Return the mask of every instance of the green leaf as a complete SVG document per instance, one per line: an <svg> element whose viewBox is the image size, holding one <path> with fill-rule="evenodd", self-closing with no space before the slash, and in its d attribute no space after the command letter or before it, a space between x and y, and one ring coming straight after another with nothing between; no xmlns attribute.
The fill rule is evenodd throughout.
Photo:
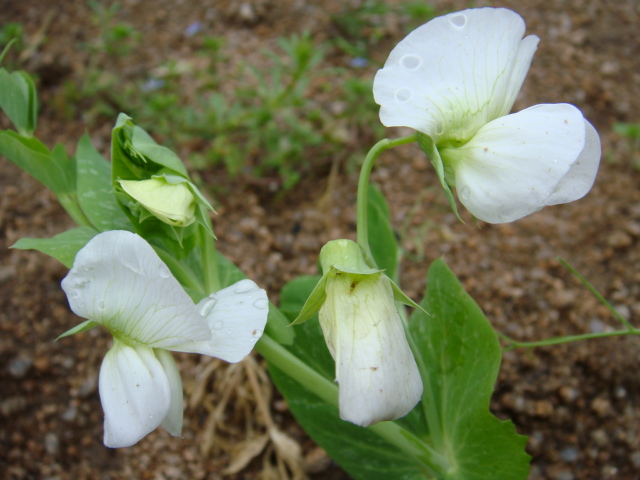
<svg viewBox="0 0 640 480"><path fill-rule="evenodd" d="M270 374L276 385L285 398L290 410L309 435L321 446L356 480L415 480L429 478L417 463L369 429L356 426L340 419L338 409L326 402L291 378L273 365L269 365ZM295 342L287 349L332 383L335 377L335 364L325 344L319 322L314 319L303 324L291 328L296 332ZM319 280L319 276L302 276L285 285L281 293L281 309L291 320L295 318Z"/></svg>
<svg viewBox="0 0 640 480"><path fill-rule="evenodd" d="M26 138L10 130L0 132L0 153L54 192L57 196L73 192L74 188L70 175L48 149L45 145L35 138Z"/></svg>
<svg viewBox="0 0 640 480"><path fill-rule="evenodd" d="M426 296L421 305L432 315L428 316L417 309L411 317L409 329L416 347L414 353L419 352L418 364L421 370L424 384L423 404L433 445L450 463L446 480L510 480L527 479L530 457L525 453L526 437L518 435L511 421L500 421L489 412L489 405L501 360L501 349L495 332L478 306L464 290L455 276L442 260L436 260L428 272Z"/></svg>
<svg viewBox="0 0 640 480"><path fill-rule="evenodd" d="M72 268L75 257L78 251L82 248L99 232L90 227L79 227L67 231L48 239L24 238L17 241L11 248L24 249L34 249L46 254L58 260L68 268Z"/></svg>
<svg viewBox="0 0 640 480"><path fill-rule="evenodd" d="M437 176L447 199L454 213L459 220L464 223L460 217L457 208L456 202L450 187L447 183L445 177L444 166L437 148L434 143L432 138L422 133L418 132L417 135L418 143L423 152L427 154L436 171Z"/></svg>
<svg viewBox="0 0 640 480"><path fill-rule="evenodd" d="M9 73L4 69L0 69L0 107L10 119L20 134L24 136L31 137L36 126L37 114L37 97L34 83L27 73L21 71Z"/></svg>
<svg viewBox="0 0 640 480"><path fill-rule="evenodd" d="M390 223L390 211L384 195L371 183L368 194L368 208L367 213L368 233L369 243L372 255L378 267L385 270L386 275L392 279L397 279L397 270L398 252L395 234Z"/></svg>
<svg viewBox="0 0 640 480"><path fill-rule="evenodd" d="M78 143L76 154L77 176L77 196L79 204L84 213L93 226L99 231L116 230L132 230L131 224L119 205L113 193L111 182L111 165L93 146L89 136L85 134Z"/></svg>

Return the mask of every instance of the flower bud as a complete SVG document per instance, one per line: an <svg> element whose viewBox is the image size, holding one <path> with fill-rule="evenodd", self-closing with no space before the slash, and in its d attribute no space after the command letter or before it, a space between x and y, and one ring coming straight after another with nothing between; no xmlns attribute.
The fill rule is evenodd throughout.
<svg viewBox="0 0 640 480"><path fill-rule="evenodd" d="M195 213L196 199L188 186L184 182L178 183L170 183L162 177L139 181L131 180L120 180L119 184L125 192L158 219L172 226L179 227L186 227L195 221Z"/></svg>

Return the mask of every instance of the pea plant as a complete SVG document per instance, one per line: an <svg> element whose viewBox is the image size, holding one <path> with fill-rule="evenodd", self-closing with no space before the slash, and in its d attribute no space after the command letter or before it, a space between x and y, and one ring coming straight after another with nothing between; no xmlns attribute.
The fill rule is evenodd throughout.
<svg viewBox="0 0 640 480"><path fill-rule="evenodd" d="M458 202L477 219L490 223L513 222L548 206L575 201L587 194L593 185L601 157L599 134L576 107L565 103L538 105L510 114L540 40L534 35L524 37L525 23L519 15L507 9L479 8L443 15L415 29L395 47L373 80L373 94L383 126L410 127L411 135L378 141L364 158L357 188L357 240L334 239L319 251L320 275L297 277L281 289L278 307L269 302L266 292L217 251L212 205L193 182L177 154L160 144L123 112L117 118L112 132L110 161L102 157L85 134L72 157L59 145L50 149L34 136L37 120L37 91L27 73L0 69L0 107L16 128L0 131L0 153L48 187L78 226L49 239L23 238L13 248L36 249L57 259L70 269L62 284L72 311L83 320L60 337L99 327L107 329L114 337L99 372L99 393L104 413L104 445L111 448L129 447L160 426L176 437L182 433L183 395L180 374L171 352L189 352L237 363L254 349L266 360L271 378L301 426L355 479L527 479L530 459L525 451L526 437L518 434L512 422L497 419L488 408L502 359L501 337L509 348L550 345L589 338L640 333L619 314L622 329L525 343L498 334L443 260L435 260L427 272L427 286L423 299L409 299L399 282L399 249L384 196L370 184L370 175L380 153L415 141L429 158L446 199L457 216ZM608 306L588 282L578 277Z"/></svg>

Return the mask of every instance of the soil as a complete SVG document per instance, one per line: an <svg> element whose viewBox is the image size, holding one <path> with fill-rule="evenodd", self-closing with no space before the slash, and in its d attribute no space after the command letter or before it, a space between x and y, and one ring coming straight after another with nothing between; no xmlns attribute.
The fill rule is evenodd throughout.
<svg viewBox="0 0 640 480"><path fill-rule="evenodd" d="M561 256L586 277L632 325L640 320L640 153L636 144L612 131L614 122L640 122L640 5L634 0L526 0L495 2L479 0L476 6L504 6L520 13L541 42L514 110L540 103L574 103L600 132L603 148L601 168L592 191L580 202L547 208L515 223L502 225L475 224L466 211L460 224L449 210L426 157L412 145L382 155L373 177L390 202L394 225L405 232L404 246L413 259L404 261L401 283L412 298L421 298L428 264L443 256L497 329L521 341L619 328L614 317L556 258ZM97 391L98 368L109 344L109 334L99 328L53 343L56 336L77 323L59 285L67 270L41 253L6 249L21 237L50 237L73 226L50 193L4 158L0 158L0 469L8 479L223 479L349 479L301 430L265 374L262 360L255 354L236 366L196 355L176 354L183 377L186 407L182 440L159 429L131 448L112 450L102 445L102 412ZM506 353L491 408L501 418L512 418L519 432L530 437L527 448L533 457L530 480L640 479L640 337L620 337ZM214 219L219 248L275 298L283 284L298 275L315 273L319 247L332 238L355 238L355 174L341 164L332 179L322 170L290 191L274 194L263 186L229 178L218 170L200 173L216 194L218 215ZM195 55L193 42L182 32L196 20L212 35L223 36L231 57L250 59L259 48L275 45L277 37L308 29L318 41L335 36L334 14L357 2L286 0L202 0L198 2L123 0L116 19L127 22L144 34L134 62L114 62L111 72L126 78L168 59L188 59ZM35 48L22 59L21 67L38 75L41 109L37 134L49 147L58 141L73 153L77 139L88 129L97 148L107 157L112 119L101 121L70 115L60 102L65 82L84 73L90 59L82 45L96 34L85 1L0 0L0 24L20 21ZM389 17L384 39L376 50L382 60L402 34L402 18ZM432 1L438 14L468 7L468 2ZM189 145L177 150L186 159ZM362 75L373 75L376 68L368 67Z"/></svg>

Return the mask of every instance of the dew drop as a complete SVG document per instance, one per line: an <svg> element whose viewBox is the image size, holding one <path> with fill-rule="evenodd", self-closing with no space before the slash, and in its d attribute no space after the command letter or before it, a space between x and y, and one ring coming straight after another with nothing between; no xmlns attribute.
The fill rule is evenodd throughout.
<svg viewBox="0 0 640 480"><path fill-rule="evenodd" d="M238 294L244 294L249 293L258 289L257 285L253 282L250 280L242 280L235 284L235 293Z"/></svg>
<svg viewBox="0 0 640 480"><path fill-rule="evenodd" d="M212 328L215 330L222 330L224 326L224 322L220 320L216 322L215 323Z"/></svg>
<svg viewBox="0 0 640 480"><path fill-rule="evenodd" d="M79 292L76 290L72 290L68 292L68 296L72 298L77 298L79 296Z"/></svg>
<svg viewBox="0 0 640 480"><path fill-rule="evenodd" d="M460 193L460 199L464 201L468 200L470 197L470 193L471 195L470 189L468 185L464 185L461 190Z"/></svg>
<svg viewBox="0 0 640 480"><path fill-rule="evenodd" d="M161 265L158 269L158 275L163 278L168 278L170 277L170 273L168 269L165 265Z"/></svg>
<svg viewBox="0 0 640 480"><path fill-rule="evenodd" d="M403 68L407 70L414 71L418 69L422 64L422 59L418 55L412 54L405 54L400 60L400 64Z"/></svg>
<svg viewBox="0 0 640 480"><path fill-rule="evenodd" d="M105 308L105 304L104 300L99 300L97 304L97 308L100 310L104 310Z"/></svg>
<svg viewBox="0 0 640 480"><path fill-rule="evenodd" d="M396 101L400 103L404 103L411 99L413 95L412 91L406 88L401 88L395 92L395 97Z"/></svg>
<svg viewBox="0 0 640 480"><path fill-rule="evenodd" d="M450 21L453 26L460 29L462 28L466 25L467 19L465 15L459 14L461 15L457 15L450 17Z"/></svg>
<svg viewBox="0 0 640 480"><path fill-rule="evenodd" d="M266 298L258 298L253 304L253 306L259 309L263 310L268 308L268 299Z"/></svg>
<svg viewBox="0 0 640 480"><path fill-rule="evenodd" d="M203 302L199 309L200 314L204 317L208 316L211 312L215 306L217 302L216 298L209 297L208 299Z"/></svg>

